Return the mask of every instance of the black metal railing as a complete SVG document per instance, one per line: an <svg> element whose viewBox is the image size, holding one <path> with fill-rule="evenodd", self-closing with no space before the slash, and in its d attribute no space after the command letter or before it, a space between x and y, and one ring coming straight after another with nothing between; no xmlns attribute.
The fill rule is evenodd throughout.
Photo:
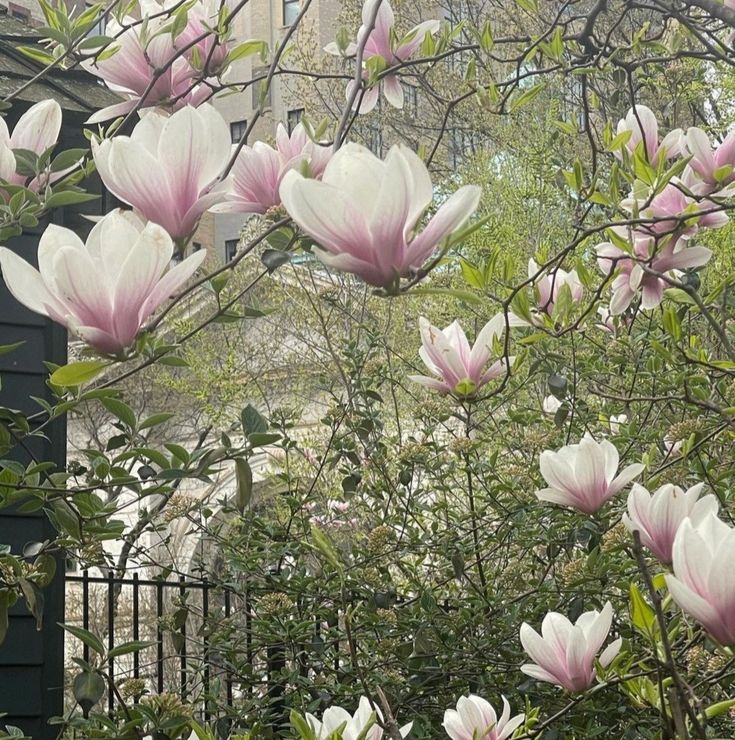
<svg viewBox="0 0 735 740"><path fill-rule="evenodd" d="M171 692L198 706L204 719L209 719L213 677L218 679L218 695L215 705L231 707L233 703L233 676L225 659L209 645L209 633L217 622L231 619L236 601L247 632L249 632L250 610L247 597L195 577L181 576L176 580L141 578L137 573L121 578L113 576L94 576L85 571L81 575L67 574L67 623L80 626L96 635L106 644L108 653L122 643L133 641L150 642L149 646L126 654L107 657L105 669L110 684L121 685L128 679L142 680L150 693ZM67 641L67 661L79 653L71 647L77 644L85 661L89 662L91 649L87 644L69 635ZM116 694L108 690L107 705L110 714L115 710ZM79 597L80 604L75 603L75 595Z"/></svg>

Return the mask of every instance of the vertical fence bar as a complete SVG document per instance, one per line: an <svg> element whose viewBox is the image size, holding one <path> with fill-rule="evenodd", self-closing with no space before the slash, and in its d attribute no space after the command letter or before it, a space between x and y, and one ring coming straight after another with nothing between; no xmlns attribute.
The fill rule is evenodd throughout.
<svg viewBox="0 0 735 740"><path fill-rule="evenodd" d="M89 630L89 572L85 569L83 572L82 589L83 611L83 627L85 630ZM90 648L85 642L83 645L83 656L85 661L89 663L90 653Z"/></svg>
<svg viewBox="0 0 735 740"><path fill-rule="evenodd" d="M114 574L111 569L108 574L107 591L108 652L114 648L114 608L115 604L114 599L114 591L115 583ZM114 657L108 658L108 708L111 715L114 710L114 694L111 687L114 685L115 676Z"/></svg>
<svg viewBox="0 0 735 740"><path fill-rule="evenodd" d="M157 686L159 694L164 692L164 668L163 645L163 635L160 621L163 615L163 585L159 580L156 584L156 612L157 616L156 627L157 651Z"/></svg>
<svg viewBox="0 0 735 740"><path fill-rule="evenodd" d="M139 637L139 576L136 571L133 576L132 590L133 588L132 598L133 640L138 641ZM135 679L139 679L139 668L140 660L139 651L135 650L133 654L133 675Z"/></svg>
<svg viewBox="0 0 735 740"><path fill-rule="evenodd" d="M228 665L226 668L226 702L228 707L233 707L233 688L230 670ZM231 595L229 590L225 590L224 594L225 604L225 618L229 619L231 612Z"/></svg>
<svg viewBox="0 0 735 740"><path fill-rule="evenodd" d="M202 622L203 644L203 681L204 703L204 719L206 723L210 718L208 696L209 695L210 679L209 644L209 626L208 622L209 612L209 582L205 579L202 584Z"/></svg>
<svg viewBox="0 0 735 740"><path fill-rule="evenodd" d="M187 644L186 621L185 617L180 629L181 638L182 636L180 655L180 693L182 700L186 699L187 693ZM184 603L183 598L186 593L186 581L185 576L179 576L179 593L182 597L182 603Z"/></svg>

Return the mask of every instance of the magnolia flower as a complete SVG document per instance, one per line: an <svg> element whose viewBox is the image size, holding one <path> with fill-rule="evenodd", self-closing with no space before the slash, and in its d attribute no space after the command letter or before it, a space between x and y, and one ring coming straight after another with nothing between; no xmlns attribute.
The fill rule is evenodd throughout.
<svg viewBox="0 0 735 740"><path fill-rule="evenodd" d="M9 184L25 186L37 193L47 184L65 175L69 170L53 173L47 178L34 178L30 183L28 176L16 173L17 162L13 150L23 149L31 151L39 156L57 143L62 123L62 112L58 102L50 99L34 104L20 117L11 135L5 119L0 118L0 178Z"/></svg>
<svg viewBox="0 0 735 740"><path fill-rule="evenodd" d="M570 507L587 514L592 514L598 511L606 501L626 486L643 471L644 465L637 463L629 465L618 474L619 455L614 445L606 439L598 443L587 433L579 443L565 446L556 452L548 450L542 452L540 456L540 470L549 487L536 492L536 496L543 501L547 501Z"/></svg>
<svg viewBox="0 0 735 740"><path fill-rule="evenodd" d="M289 137L284 125L279 122L276 137L276 150L263 142L255 142L253 147L245 146L240 151L232 169L232 191L227 196L227 201L216 206L213 210L217 212L235 212L265 214L270 208L281 205L279 190L284 174L293 169L313 177L320 177L332 154L332 148L316 144L309 139L302 124L298 124Z"/></svg>
<svg viewBox="0 0 735 740"><path fill-rule="evenodd" d="M504 740L510 737L513 733L524 721L526 715L520 714L510 718L510 706L506 698L502 696L503 706L503 711L499 719L495 710L489 702L479 696L471 694L467 697L460 697L457 702L456 709L447 709L444 714L443 726L448 736L454 740Z"/></svg>
<svg viewBox="0 0 735 740"><path fill-rule="evenodd" d="M343 740L357 740L374 714L378 721L382 721L383 717L381 711L377 706L373 707L367 697L361 696L358 707L354 715L350 715L345 709L334 706L325 710L321 721L309 713L305 713L307 721L313 731L317 740L324 740L346 723L341 735ZM364 740L381 740L384 733L377 721L370 728L365 736ZM399 730L402 737L406 737L410 732L413 723L409 723Z"/></svg>
<svg viewBox="0 0 735 740"><path fill-rule="evenodd" d="M396 42L397 37L394 30L395 20L394 14L388 0L381 0L374 26L368 35L364 45L363 63L374 57L381 57L387 67L393 67L409 59L417 51L427 34L434 34L440 29L440 21L436 20L425 21L416 26L401 40ZM401 109L404 103L404 94L398 74L388 74L383 77L380 84L372 87L356 98L353 108L364 114L370 112L377 104L380 86L388 103L394 107ZM377 0L365 0L362 11L362 24L357 35L357 43L350 43L343 53L333 41L324 48L326 52L337 55L354 56L365 37ZM349 101L355 84L354 79L347 87L346 96ZM363 80L367 79L368 73L364 71Z"/></svg>
<svg viewBox="0 0 735 740"><path fill-rule="evenodd" d="M621 207L630 212L632 216L648 220L637 227L644 236L662 237L670 236L675 240L682 236L691 236L701 229L708 228L720 228L728 223L729 217L719 205L710 200L701 198L696 199L686 193L698 191L697 184L692 169L687 169L682 179L672 178L662 191L651 197L649 191L633 190L629 197L621 202Z"/></svg>
<svg viewBox="0 0 735 740"><path fill-rule="evenodd" d="M712 256L711 250L701 246L688 246L688 240L684 238L676 240L669 238L663 240L656 251L656 239L651 236L633 233L633 253L629 254L610 242L602 243L596 247L597 258L599 269L606 275L619 271L611 284L612 293L609 309L610 314L614 316L622 313L629 307L636 295L641 294L641 309L648 310L654 308L660 304L668 284L664 279L644 270L641 265L645 264L653 271L664 274L674 271L704 266Z"/></svg>
<svg viewBox="0 0 735 740"><path fill-rule="evenodd" d="M618 332L615 323L614 318L610 311L609 307L603 306L598 306L597 312L600 319L600 323L596 325L599 328L614 335Z"/></svg>
<svg viewBox="0 0 735 740"><path fill-rule="evenodd" d="M148 112L136 126L130 137L118 136L91 145L97 169L105 185L116 197L134 207L142 216L163 226L174 239L183 239L194 231L203 213L224 198L224 186L214 187L230 156L229 130L222 116L211 105L204 105L197 109L188 106L168 117L155 112Z"/></svg>
<svg viewBox="0 0 735 740"><path fill-rule="evenodd" d="M733 565L735 561L735 530L717 518L711 510L696 522L690 518L684 519L676 533L673 546L673 575L666 575L666 581L672 597L682 609L703 625L713 638L723 645L730 646L735 644L735 580L733 576Z"/></svg>
<svg viewBox="0 0 735 740"><path fill-rule="evenodd" d="M673 545L676 533L683 520L690 517L694 525L709 513L717 513L719 506L717 498L711 494L699 499L704 484L700 483L690 488L686 492L680 487L670 484L663 485L652 494L638 484L634 484L627 500L628 513L623 515L622 522L631 533L638 530L642 545L648 548L662 564L671 564Z"/></svg>
<svg viewBox="0 0 735 740"><path fill-rule="evenodd" d="M171 15L165 11L178 4L141 0L139 4L145 24L127 15L120 24L114 17L109 17L106 32L115 38L114 46L117 50L109 57L85 61L81 64L91 73L101 78L110 89L124 98L123 102L111 105L93 114L86 122L95 123L128 113L136 107L164 106L175 109L190 105L196 106L211 97L212 91L210 85L198 83L202 72L191 65L195 57L200 67L208 61L206 73L221 71L228 52L227 42L220 43L215 33L210 33L194 45L193 41L207 31L206 25L216 26L219 3L209 0L194 3L187 11L187 24L174 40L170 23Z"/></svg>
<svg viewBox="0 0 735 740"><path fill-rule="evenodd" d="M189 279L206 257L205 250L196 252L172 269L168 269L174 250L172 240L163 228L153 223L144 224L135 214L116 209L96 223L84 244L72 230L53 225L48 226L40 238L38 250L39 271L5 247L0 249L0 265L6 285L15 298L30 310L51 318L103 354L119 354L133 343L147 318Z"/></svg>
<svg viewBox="0 0 735 740"><path fill-rule="evenodd" d="M575 303L582 299L584 290L576 271L567 272L559 267L551 272L535 280L534 284L538 297L538 309L551 315L562 288L566 285L570 290L572 299ZM534 278L539 271L539 266L533 259L529 259L528 266L528 278Z"/></svg>
<svg viewBox="0 0 735 740"><path fill-rule="evenodd" d="M551 395L544 398L542 404L542 408L543 412L547 414L554 415L562 405L562 401L558 399L555 396Z"/></svg>
<svg viewBox="0 0 735 740"><path fill-rule="evenodd" d="M326 166L321 181L306 178L294 170L289 170L283 178L280 189L281 200L292 219L320 245L314 254L328 267L356 274L366 282L377 287L394 288L400 278L414 273L444 240L464 225L478 207L481 188L471 185L461 187L444 202L421 232L417 231L419 220L433 200L433 190L426 165L414 152L401 145L392 146L383 162L363 146L349 143L338 150Z"/></svg>
<svg viewBox="0 0 735 740"><path fill-rule="evenodd" d="M573 625L564 615L550 611L543 620L540 635L525 622L521 625L520 638L524 649L535 663L521 666L522 672L538 680L559 685L571 693L575 693L589 689L594 679L594 661L610 630L613 613L611 603L607 602L601 612L594 610L581 614ZM603 668L607 668L619 652L623 638L618 638L600 654L599 661Z"/></svg>
<svg viewBox="0 0 735 740"><path fill-rule="evenodd" d="M672 158L681 154L683 147L683 133L681 129L672 130L659 143L658 132L658 124L654 113L646 105L637 105L629 110L625 118L620 120L617 127L618 135L630 130L631 134L625 146L632 154L643 141L643 150L649 162L653 165L657 165L660 157ZM617 150L615 154L620 158L620 154Z"/></svg>
<svg viewBox="0 0 735 740"><path fill-rule="evenodd" d="M662 443L663 445L664 451L667 457L675 457L680 455L685 442L685 440L674 440L669 436L665 436Z"/></svg>
<svg viewBox="0 0 735 740"><path fill-rule="evenodd" d="M610 430L612 434L616 435L620 432L620 427L628 422L628 418L626 414L621 414L617 415L611 415L609 418L609 424Z"/></svg>
<svg viewBox="0 0 735 740"><path fill-rule="evenodd" d="M229 39L222 38L210 30L217 27L221 8L228 14L232 11L234 3L228 0L224 3L220 0L201 0L188 9L186 27L176 38L176 46L180 49L186 48L186 57L198 71L204 70L207 75L216 75L224 70L232 43ZM193 42L194 46L190 47Z"/></svg>
<svg viewBox="0 0 735 740"><path fill-rule="evenodd" d="M505 315L501 313L490 319L477 336L474 346L470 347L468 340L458 321L454 322L442 331L422 317L418 320L422 342L419 354L425 365L436 377L417 375L408 376L411 380L438 391L443 394L453 394L462 398L473 398L485 384L507 372L514 359L513 357L502 358L487 367L492 354L494 341L502 335L506 325ZM509 316L509 325L514 326L520 323L516 317Z"/></svg>
<svg viewBox="0 0 735 740"><path fill-rule="evenodd" d="M692 156L688 166L709 186L724 185L735 180L733 169L735 165L735 132L730 132L719 146L713 151L708 135L701 129L696 127L692 127L687 130L685 140L686 148Z"/></svg>

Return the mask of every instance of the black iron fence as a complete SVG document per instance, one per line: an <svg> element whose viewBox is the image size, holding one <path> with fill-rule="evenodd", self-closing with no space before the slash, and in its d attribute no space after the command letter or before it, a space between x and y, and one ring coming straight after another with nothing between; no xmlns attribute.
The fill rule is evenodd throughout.
<svg viewBox="0 0 735 740"><path fill-rule="evenodd" d="M122 578L91 575L85 570L81 575L66 574L67 602L66 623L82 627L100 638L107 649L106 665L100 666L120 694L124 693L126 682L131 688L131 695L145 691L152 693L175 693L199 709L204 720L210 719L210 706L233 707L235 680L225 657L210 644L210 635L217 624L230 620L235 616L241 620L245 633L249 636L251 613L247 597L203 580L182 576L175 580L141 578L137 573ZM67 666L71 669L70 659L78 655L88 662L95 658L89 645L69 634L66 641ZM126 654L109 653L122 644L136 641L150 644ZM112 714L119 697L108 690L107 707ZM252 659L248 638L248 659Z"/></svg>

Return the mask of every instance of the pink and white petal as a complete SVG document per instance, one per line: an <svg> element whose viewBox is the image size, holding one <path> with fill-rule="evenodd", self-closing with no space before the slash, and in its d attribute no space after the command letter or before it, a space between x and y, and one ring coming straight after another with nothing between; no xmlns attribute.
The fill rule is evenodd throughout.
<svg viewBox="0 0 735 740"><path fill-rule="evenodd" d="M388 75L382 79L383 93L388 103L393 107L397 109L402 109L404 104L404 94L400 78L396 75Z"/></svg>
<svg viewBox="0 0 735 740"><path fill-rule="evenodd" d="M138 332L141 322L148 316L144 312L147 300L154 290L173 253L173 244L171 238L163 228L151 221L131 246L114 285L114 315L115 333L124 344L130 343Z"/></svg>
<svg viewBox="0 0 735 740"><path fill-rule="evenodd" d="M322 177L323 182L335 188L348 198L355 208L367 215L373 212L386 176L386 163L380 159L367 148L355 143L347 143L340 148L329 161Z"/></svg>
<svg viewBox="0 0 735 740"><path fill-rule="evenodd" d="M512 736L516 729L524 723L525 719L525 714L522 713L509 719L498 735L497 740L506 740Z"/></svg>
<svg viewBox="0 0 735 740"><path fill-rule="evenodd" d="M549 450L541 451L539 458L539 465L541 474L549 485L558 490L576 491L578 485L572 466L560 454Z"/></svg>
<svg viewBox="0 0 735 740"><path fill-rule="evenodd" d="M473 185L468 185L460 188L443 204L430 220L422 232L416 236L410 244L406 256L407 264L413 267L419 267L431 254L442 241L464 225L471 217L477 209L482 189Z"/></svg>
<svg viewBox="0 0 735 740"><path fill-rule="evenodd" d="M585 628L585 635L588 648L590 660L596 655L609 634L612 622L613 611L611 603L607 602L600 613L593 612L594 617Z"/></svg>
<svg viewBox="0 0 735 740"><path fill-rule="evenodd" d="M520 640L524 650L532 659L537 664L545 670L551 673L557 674L560 657L555 648L540 635L527 623L523 622L520 629Z"/></svg>
<svg viewBox="0 0 735 740"><path fill-rule="evenodd" d="M641 290L641 310L650 310L658 306L663 299L663 295L665 284L662 280L647 275L643 282Z"/></svg>
<svg viewBox="0 0 735 740"><path fill-rule="evenodd" d="M693 158L690 164L698 173L704 177L711 177L716 167L710 139L704 131L697 127L690 127L687 131L685 139L688 151L692 154Z"/></svg>
<svg viewBox="0 0 735 740"><path fill-rule="evenodd" d="M383 287L390 284L397 277L395 273L384 273L374 263L362 260L348 253L334 254L321 249L316 249L312 252L324 265L334 270L354 274L367 283L376 287Z"/></svg>
<svg viewBox="0 0 735 740"><path fill-rule="evenodd" d="M4 143L0 143L0 179L7 181L5 182L13 183L17 176L16 171L17 164L15 156L9 146Z"/></svg>
<svg viewBox="0 0 735 740"><path fill-rule="evenodd" d="M374 109L378 102L380 87L378 83L370 88L359 91L352 105L352 109L362 115L369 113ZM347 86L346 96L348 100L351 95L351 86L355 84L352 82Z"/></svg>
<svg viewBox="0 0 735 740"><path fill-rule="evenodd" d="M40 238L37 253L40 274L48 287L53 293L55 284L54 259L59 250L64 247L69 247L86 253L85 243L71 230L51 223L44 231Z"/></svg>
<svg viewBox="0 0 735 740"><path fill-rule="evenodd" d="M552 488L545 488L535 492L536 497L540 500L580 510L580 502L577 497L568 492Z"/></svg>
<svg viewBox="0 0 735 740"><path fill-rule="evenodd" d="M39 155L57 143L62 123L62 113L60 105L55 100L49 99L35 104L22 115L16 124L10 138L10 144L12 149L24 149L32 151Z"/></svg>
<svg viewBox="0 0 735 740"><path fill-rule="evenodd" d="M409 232L416 224L433 199L433 189L428 170L425 163L415 152L404 145L399 144L395 147L404 160L411 175L411 185L409 196L411 203L406 223L406 239L409 235Z"/></svg>
<svg viewBox="0 0 735 740"><path fill-rule="evenodd" d="M202 249L194 253L168 271L158 282L140 309L140 322L144 322L156 309L170 297L178 292L181 287L190 279L206 258L206 251Z"/></svg>
<svg viewBox="0 0 735 740"><path fill-rule="evenodd" d="M433 34L439 31L441 24L439 20L429 20L421 23L416 26L406 35L411 38L399 45L395 52L395 56L402 61L409 59L422 44L427 34Z"/></svg>
<svg viewBox="0 0 735 740"><path fill-rule="evenodd" d="M453 740L472 740L472 732L467 729L460 714L455 709L446 709L444 715L443 722L443 726L448 736Z"/></svg>
<svg viewBox="0 0 735 740"><path fill-rule="evenodd" d="M419 321L419 325L423 348L431 361L435 366L439 373L452 388L461 380L466 377L466 370L458 351L450 342L442 331L422 317Z"/></svg>
<svg viewBox="0 0 735 740"><path fill-rule="evenodd" d="M213 190L197 199L183 215L179 224L175 230L169 230L170 235L174 238L186 237L193 233L197 227L199 221L204 213L214 206L222 202L227 195L226 190Z"/></svg>
<svg viewBox="0 0 735 740"><path fill-rule="evenodd" d="M4 281L8 289L15 299L32 311L48 317L47 304L58 306L61 315L65 312L56 299L48 290L45 283L40 274L34 267L10 250L4 247L0 247L0 267Z"/></svg>
<svg viewBox="0 0 735 740"><path fill-rule="evenodd" d="M701 595L707 594L707 581L711 565L712 553L710 549L711 543L700 535L700 528L694 529L691 521L688 517L682 523L678 529L676 534L672 551L673 569L675 575L684 585ZM705 518L701 524L705 525L710 518Z"/></svg>
<svg viewBox="0 0 735 740"><path fill-rule="evenodd" d="M341 190L326 182L304 178L294 171L289 171L283 178L280 188L281 200L289 215L297 224L323 248L336 255L347 252L355 258L368 263L372 263L372 247L371 236L364 216L347 196Z"/></svg>
<svg viewBox="0 0 735 740"><path fill-rule="evenodd" d="M122 102L108 106L92 114L85 122L90 125L104 122L114 118L127 115L138 103L138 98L132 98Z"/></svg>
<svg viewBox="0 0 735 740"><path fill-rule="evenodd" d="M407 379L444 394L450 393L452 389L443 381L438 379L420 375L409 375Z"/></svg>
<svg viewBox="0 0 735 740"><path fill-rule="evenodd" d="M172 207L167 181L157 161L152 154L126 137L117 137L114 141L106 140L97 146L93 145L93 154L98 171L106 187L117 197L124 202L136 208L147 217L165 226L177 223L179 216Z"/></svg>
<svg viewBox="0 0 735 740"><path fill-rule="evenodd" d="M60 301L65 305L68 313L73 314L78 324L93 326L109 333L114 333L112 317L112 296L107 284L101 280L90 257L86 251L64 246L54 254L52 268L54 275L54 290Z"/></svg>
<svg viewBox="0 0 735 740"><path fill-rule="evenodd" d="M535 664L525 664L520 667L522 673L543 682L546 682L561 686L559 679L555 675Z"/></svg>
<svg viewBox="0 0 735 740"><path fill-rule="evenodd" d="M122 351L125 348L115 336L102 329L93 326L77 325L70 327L70 331L102 354L115 355Z"/></svg>
<svg viewBox="0 0 735 740"><path fill-rule="evenodd" d="M369 36L370 51L381 56L388 61L391 55L391 34L395 21L394 13L388 0L365 0L362 11L362 22L365 29L369 26L376 2L380 2L374 24Z"/></svg>
<svg viewBox="0 0 735 740"><path fill-rule="evenodd" d="M708 629L719 624L719 618L717 613L713 606L679 579L673 575L667 574L665 578L671 596L681 609L703 625Z"/></svg>
<svg viewBox="0 0 735 740"><path fill-rule="evenodd" d="M623 638L618 638L608 645L599 657L599 661L603 668L607 668L617 656L622 646Z"/></svg>
<svg viewBox="0 0 735 740"><path fill-rule="evenodd" d="M610 495L613 495L625 487L644 471L645 465L638 463L634 463L623 469L618 476L614 478L609 487L609 491Z"/></svg>
<svg viewBox="0 0 735 740"><path fill-rule="evenodd" d="M129 210L115 209L95 224L87 239L86 248L92 260L98 264L100 270L106 277L111 286L115 285L123 265L145 226L145 222L136 214Z"/></svg>
<svg viewBox="0 0 735 740"><path fill-rule="evenodd" d="M384 162L382 182L368 217L368 225L374 246L373 258L383 271L403 265L406 246L405 237L411 204L410 195L412 184L412 174L405 159L397 148L391 148Z"/></svg>

